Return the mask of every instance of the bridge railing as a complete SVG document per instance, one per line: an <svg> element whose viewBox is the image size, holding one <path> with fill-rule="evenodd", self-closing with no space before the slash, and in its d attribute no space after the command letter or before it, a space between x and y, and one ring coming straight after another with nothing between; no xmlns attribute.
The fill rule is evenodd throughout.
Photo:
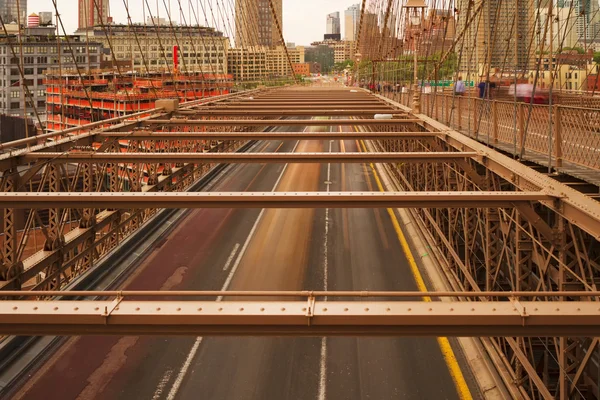
<svg viewBox="0 0 600 400"><path fill-rule="evenodd" d="M582 167L600 173L600 108L569 105L572 101L561 98L561 104L551 106L501 100L489 100L472 97L462 97L444 93L422 93L421 98L421 112L426 115L455 129L466 135L513 154L523 154L524 158L556 168ZM409 107L412 103L412 91L402 93L387 92L386 96ZM588 103L579 97L575 103L579 104Z"/></svg>

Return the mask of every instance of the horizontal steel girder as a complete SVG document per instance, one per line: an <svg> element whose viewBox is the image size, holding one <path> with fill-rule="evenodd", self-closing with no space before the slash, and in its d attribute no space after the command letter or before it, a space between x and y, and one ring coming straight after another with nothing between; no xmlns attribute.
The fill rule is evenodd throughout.
<svg viewBox="0 0 600 400"><path fill-rule="evenodd" d="M10 192L0 193L0 207L20 209L71 208L116 208L120 209L135 208L389 208L485 208L512 207L516 204L543 200L550 201L556 198L541 192L472 192L211 192L159 192L155 193L125 192L58 192L52 193L30 192Z"/></svg>
<svg viewBox="0 0 600 400"><path fill-rule="evenodd" d="M311 104L299 105L280 105L269 106L246 104L242 106L233 105L226 105L208 108L206 107L189 110L181 111L182 113L211 112L217 113L223 111L322 111L326 110L330 111L341 110L363 110L365 111L380 110L390 113L396 113L406 115L408 114L405 112L381 103L376 103L369 105L356 105L340 104L336 103L329 103L326 105L315 105Z"/></svg>
<svg viewBox="0 0 600 400"><path fill-rule="evenodd" d="M171 132L151 132L137 131L135 132L99 132L94 135L97 137L108 137L122 139L153 140L325 140L334 139L347 140L364 139L368 140L383 139L406 140L433 138L443 136L443 132L438 133L432 132L329 132L325 133L305 132L288 133L278 132L250 132L246 133L226 132L203 132L193 133Z"/></svg>
<svg viewBox="0 0 600 400"><path fill-rule="evenodd" d="M423 122L419 119L412 119L339 119L317 120L223 120L202 120L192 119L188 120L182 119L174 119L166 120L156 119L145 120L140 122L144 126L158 125L181 126L342 126L388 125Z"/></svg>
<svg viewBox="0 0 600 400"><path fill-rule="evenodd" d="M159 163L164 162L213 163L342 163L363 163L374 162L397 163L428 163L449 162L476 157L479 153L471 152L407 152L389 153L383 152L379 153L343 152L321 153L132 153L82 153L78 152L70 153L45 153L29 153L22 156L26 161L47 160L54 163L77 162L120 163Z"/></svg>
<svg viewBox="0 0 600 400"><path fill-rule="evenodd" d="M243 100L243 99L225 103L219 103L219 109L222 107L226 108L235 107L258 106L330 106L333 104L337 106L344 106L348 105L357 106L383 106L392 107L382 102L375 99L367 100L369 99L351 100L340 100L338 99L333 101L329 100L299 100L295 101L283 100L279 101L275 100L263 99L258 98L253 100ZM199 106L192 109L206 109L209 107L203 106Z"/></svg>
<svg viewBox="0 0 600 400"><path fill-rule="evenodd" d="M255 110L232 110L196 111L188 113L179 113L180 115L203 116L275 116L279 117L306 116L372 116L376 114L406 115L395 110L387 109L366 109L362 108L352 109L347 109L339 107L336 109L322 109L318 108L298 110L275 110L271 109Z"/></svg>
<svg viewBox="0 0 600 400"><path fill-rule="evenodd" d="M99 301L0 301L0 335L84 335L89 334L144 335L230 335L234 336L255 335L267 336L280 335L309 336L473 336L600 336L600 304L589 301L570 302L558 301L554 302L502 301L479 302L365 301L321 301L310 298L304 301L184 301L180 300L156 301L127 300L123 299Z"/></svg>

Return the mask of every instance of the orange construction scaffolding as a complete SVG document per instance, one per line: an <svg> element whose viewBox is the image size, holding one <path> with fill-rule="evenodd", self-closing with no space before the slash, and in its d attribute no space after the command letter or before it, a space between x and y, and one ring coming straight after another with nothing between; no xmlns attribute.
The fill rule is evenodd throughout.
<svg viewBox="0 0 600 400"><path fill-rule="evenodd" d="M155 108L155 101L159 99L177 98L183 102L230 93L233 83L232 75L212 74L197 72L181 74L183 73L156 72L146 73L133 72L121 75L113 71L96 71L80 74L71 72L60 74L56 71L48 71L45 81L47 96L47 131L55 131L74 127Z"/></svg>

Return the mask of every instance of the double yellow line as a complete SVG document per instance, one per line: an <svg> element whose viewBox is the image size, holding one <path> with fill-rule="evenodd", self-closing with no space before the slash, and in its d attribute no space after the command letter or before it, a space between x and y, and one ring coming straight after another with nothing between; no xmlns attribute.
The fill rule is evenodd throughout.
<svg viewBox="0 0 600 400"><path fill-rule="evenodd" d="M465 400L472 400L472 396L460 367L447 337L438 337L437 340L440 349L446 363L460 399ZM409 264L411 272L414 278L419 291L426 292L427 288L408 243L403 233L398 220L392 208L386 208L400 244ZM381 192L385 191L375 167L373 163L369 163L370 168L372 169L377 186ZM361 140L362 151L366 153L368 152L363 140ZM431 301L431 297L423 297L423 301L427 302Z"/></svg>

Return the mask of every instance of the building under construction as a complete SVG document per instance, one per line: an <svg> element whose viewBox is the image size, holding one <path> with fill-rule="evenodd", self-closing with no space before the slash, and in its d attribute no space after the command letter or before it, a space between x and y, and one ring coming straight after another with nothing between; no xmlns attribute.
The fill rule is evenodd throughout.
<svg viewBox="0 0 600 400"><path fill-rule="evenodd" d="M155 100L160 99L177 98L182 102L229 93L233 85L232 75L202 73L198 72L182 74L165 72L135 73L118 74L114 71L93 71L89 73L79 73L71 71L60 74L58 70L52 70L47 73L45 81L47 94L47 130L52 131L70 128L155 108Z"/></svg>

